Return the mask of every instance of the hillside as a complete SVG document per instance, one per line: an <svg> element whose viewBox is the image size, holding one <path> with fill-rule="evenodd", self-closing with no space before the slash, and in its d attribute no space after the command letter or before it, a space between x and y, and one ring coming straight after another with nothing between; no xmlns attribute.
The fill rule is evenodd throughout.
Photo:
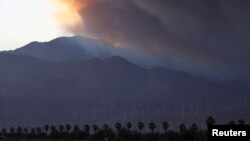
<svg viewBox="0 0 250 141"><path fill-rule="evenodd" d="M214 113L223 120L229 118L224 115L228 112L231 118L241 116L242 118L249 117L247 110L248 105L245 93L236 93L229 88L193 76L185 72L180 71L176 71L161 67L157 67L148 69L134 64L120 57L113 57L105 59L91 59L87 61L74 63L60 63L48 62L22 55L17 55L10 53L0 53L0 104L1 110L0 122L5 123L36 124L56 121L59 122L107 121L111 121L123 119L126 114L126 119L136 121L148 114L153 115L144 120L155 119L163 119L167 117L171 120L179 121L185 120L204 119L202 116L206 116L210 113ZM229 111L235 110L242 114L236 115Z"/></svg>

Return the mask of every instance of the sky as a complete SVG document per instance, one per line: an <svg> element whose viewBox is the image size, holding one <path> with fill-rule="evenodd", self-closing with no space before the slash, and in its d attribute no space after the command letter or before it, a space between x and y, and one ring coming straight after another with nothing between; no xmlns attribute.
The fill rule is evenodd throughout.
<svg viewBox="0 0 250 141"><path fill-rule="evenodd" d="M62 12L65 13L65 12L70 13L66 6L62 5L55 0L0 0L0 50L11 50L23 46L28 43L32 41L47 41L60 36L68 36L73 35L63 29L62 24L57 24L57 14Z"/></svg>
<svg viewBox="0 0 250 141"><path fill-rule="evenodd" d="M112 44L116 47L129 48L133 48L150 55L155 56L156 60L163 66L167 66L181 70L218 76L220 75L235 76L249 76L250 68L250 26L250 0L0 0L0 33L0 49L3 50L16 48L29 42L36 40L40 41L49 40L55 37L60 36L81 35L101 39L106 41Z"/></svg>

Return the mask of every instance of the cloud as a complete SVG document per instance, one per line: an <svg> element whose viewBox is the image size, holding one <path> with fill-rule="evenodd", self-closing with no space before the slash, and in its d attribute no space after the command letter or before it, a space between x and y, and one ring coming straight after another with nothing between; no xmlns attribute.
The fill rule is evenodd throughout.
<svg viewBox="0 0 250 141"><path fill-rule="evenodd" d="M154 56L154 60L164 66L170 67L195 73L204 74L212 76L225 75L249 75L250 69L249 60L250 46L250 28L249 11L250 2L246 0L237 1L233 0L145 0L68 0L67 2L74 2L78 13L82 19L83 24L68 28L71 32L104 40L109 42L118 47L133 48L151 56ZM86 5L79 9L80 4Z"/></svg>

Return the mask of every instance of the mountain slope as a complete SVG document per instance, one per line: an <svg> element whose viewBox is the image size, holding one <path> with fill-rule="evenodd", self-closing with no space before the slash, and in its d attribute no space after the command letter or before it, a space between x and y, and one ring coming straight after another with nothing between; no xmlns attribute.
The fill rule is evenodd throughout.
<svg viewBox="0 0 250 141"><path fill-rule="evenodd" d="M136 121L142 118L148 117L152 120L164 119L167 115L171 120L192 118L188 121L198 118L203 120L207 114L212 113L210 109L223 119L230 118L235 116L250 117L245 112L244 108L248 107L247 103L237 107L237 102L241 102L244 95L233 93L229 89L196 77L184 72L172 70L160 67L148 69L138 66L120 57L113 57L105 59L92 59L84 62L76 63L53 63L40 60L22 55L0 53L0 105L1 109L0 122L5 123L19 123L34 124L33 121L40 121L40 123L46 123L54 121L63 122L79 122L84 119L85 122L108 121L114 121L124 119L124 111L130 120ZM239 112L243 113L242 115L232 114L230 110L235 109ZM227 112L221 112L225 110L229 111L230 116L222 116ZM153 116L145 116L148 113Z"/></svg>
<svg viewBox="0 0 250 141"><path fill-rule="evenodd" d="M37 58L42 60L54 62L71 62L69 61L79 62L87 60L91 58L100 57L98 58L103 58L110 57L112 52L110 49L115 47L112 46L112 45L100 40L97 40L79 36L76 36L72 37L60 37L48 42L33 42L23 47L17 49L13 51L14 52L12 53L25 55Z"/></svg>

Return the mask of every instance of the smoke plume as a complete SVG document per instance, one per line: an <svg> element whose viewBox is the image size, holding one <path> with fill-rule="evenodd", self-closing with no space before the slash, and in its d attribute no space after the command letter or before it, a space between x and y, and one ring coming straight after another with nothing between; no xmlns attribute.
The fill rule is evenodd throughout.
<svg viewBox="0 0 250 141"><path fill-rule="evenodd" d="M250 21L250 2L247 0L236 1L232 0L145 0L59 0L67 5L81 17L81 24L76 24L72 26L64 27L71 32L75 34L101 39L113 44L116 47L131 49L153 56L154 60L163 66L165 66L194 73L207 74L214 76L249 76L250 68L249 62L250 44L250 27L249 29Z"/></svg>

